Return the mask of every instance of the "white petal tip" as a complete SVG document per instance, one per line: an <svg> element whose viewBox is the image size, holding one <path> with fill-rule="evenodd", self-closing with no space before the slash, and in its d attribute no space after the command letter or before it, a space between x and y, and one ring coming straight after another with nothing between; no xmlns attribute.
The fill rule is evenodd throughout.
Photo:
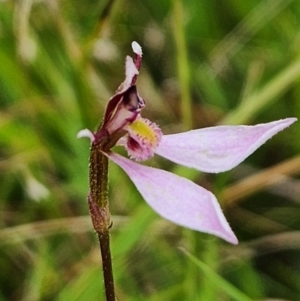
<svg viewBox="0 0 300 301"><path fill-rule="evenodd" d="M235 235L231 235L229 238L225 239L226 241L234 245L238 245L239 243L239 242Z"/></svg>
<svg viewBox="0 0 300 301"><path fill-rule="evenodd" d="M79 131L76 137L79 138L89 138L91 142L94 142L95 138L94 134L89 130L88 129L84 129L80 131Z"/></svg>
<svg viewBox="0 0 300 301"><path fill-rule="evenodd" d="M140 45L135 41L133 41L132 44L132 48L133 52L139 56L142 56L142 49Z"/></svg>

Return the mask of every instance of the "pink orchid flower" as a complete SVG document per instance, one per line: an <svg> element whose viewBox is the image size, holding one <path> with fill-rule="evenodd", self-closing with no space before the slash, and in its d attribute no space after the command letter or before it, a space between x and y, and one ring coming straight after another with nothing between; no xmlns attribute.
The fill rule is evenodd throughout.
<svg viewBox="0 0 300 301"><path fill-rule="evenodd" d="M89 137L92 143L101 145L100 150L115 163L121 167L133 182L147 203L161 216L179 225L195 230L215 235L233 244L237 244L238 240L229 225L215 196L209 191L182 177L160 169L142 165L131 160L142 161L152 157L155 153L176 163L205 172L216 173L227 171L235 167L273 136L296 121L296 118L290 118L253 126L218 126L194 130L177 134L163 135L159 127L154 123L141 117L141 111L145 106L145 102L139 95L135 84L142 58L142 50L138 43L133 42L132 47L136 57L134 61L130 56L126 56L126 78L108 103L102 124L94 134L86 129L79 132L78 137ZM130 159L124 157L109 150L115 145L121 145L125 147Z"/></svg>

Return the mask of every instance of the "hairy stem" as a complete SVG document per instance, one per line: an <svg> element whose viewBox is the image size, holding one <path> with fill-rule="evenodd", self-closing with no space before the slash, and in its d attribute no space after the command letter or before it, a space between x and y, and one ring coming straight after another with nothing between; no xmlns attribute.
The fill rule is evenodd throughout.
<svg viewBox="0 0 300 301"><path fill-rule="evenodd" d="M88 197L89 210L94 228L98 235L102 259L102 263L106 297L106 301L115 301L115 295L113 274L110 249L109 230L111 223L108 198L108 159L101 151L99 144L92 144L90 155L89 177L90 181L90 193Z"/></svg>
<svg viewBox="0 0 300 301"><path fill-rule="evenodd" d="M101 151L98 147L99 146L94 144L91 146L90 159L89 173L90 187L90 193L92 200L96 203L98 207L103 208L107 207L108 203L108 159Z"/></svg>

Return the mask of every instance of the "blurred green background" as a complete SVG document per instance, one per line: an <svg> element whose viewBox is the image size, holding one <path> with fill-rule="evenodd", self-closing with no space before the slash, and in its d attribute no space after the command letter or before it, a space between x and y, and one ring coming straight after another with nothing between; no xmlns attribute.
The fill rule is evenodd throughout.
<svg viewBox="0 0 300 301"><path fill-rule="evenodd" d="M143 63L138 82L139 92L148 103L143 115L159 124L165 133L220 124L253 124L300 115L300 0L255 0L249 1L227 0L170 0L116 1L98 0L1 0L0 5L0 238L0 301L68 300L77 301L104 300L101 261L97 239L92 227L87 208L89 141L76 139L77 132L83 128L95 129L99 125L107 101L124 78L124 60L126 55L132 55L131 42L136 39L144 49ZM215 175L209 175L182 168L156 156L149 164L186 176L217 194L227 218L240 241L240 246L232 246L214 237L178 227L160 218L148 207L125 174L115 165L110 165L110 200L114 223L111 234L116 290L119 301L198 300L300 300L300 184L299 179L300 123L298 122L269 141L242 164L231 172ZM253 191L239 195L236 182L249 176ZM269 187L262 187L262 180L273 179L282 171L282 160L287 175ZM257 174L267 167L267 173L260 179Z"/></svg>

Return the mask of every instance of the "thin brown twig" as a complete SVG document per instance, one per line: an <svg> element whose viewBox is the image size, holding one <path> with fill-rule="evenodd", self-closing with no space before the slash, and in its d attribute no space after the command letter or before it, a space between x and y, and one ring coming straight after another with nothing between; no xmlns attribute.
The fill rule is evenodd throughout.
<svg viewBox="0 0 300 301"><path fill-rule="evenodd" d="M285 179L286 176L291 176L300 173L300 156L296 156L283 162L259 172L254 175L250 176L231 186L224 190L221 197L225 206L229 206L239 201L245 197L255 193L267 187L275 184Z"/></svg>
<svg viewBox="0 0 300 301"><path fill-rule="evenodd" d="M25 241L30 240L43 239L49 236L64 233L77 234L84 233L92 231L91 224L91 219L89 215L85 216L81 216L64 218L54 219L43 221L34 222L0 229L0 245L22 243ZM126 223L127 218L120 216L113 216L114 222L114 228L115 228Z"/></svg>
<svg viewBox="0 0 300 301"><path fill-rule="evenodd" d="M300 231L288 231L281 233L268 235L264 237L256 239L252 241L244 243L234 247L234 254L232 251L232 247L225 247L223 250L223 258L226 258L224 263L231 259L243 260L274 253L287 250L300 250Z"/></svg>

